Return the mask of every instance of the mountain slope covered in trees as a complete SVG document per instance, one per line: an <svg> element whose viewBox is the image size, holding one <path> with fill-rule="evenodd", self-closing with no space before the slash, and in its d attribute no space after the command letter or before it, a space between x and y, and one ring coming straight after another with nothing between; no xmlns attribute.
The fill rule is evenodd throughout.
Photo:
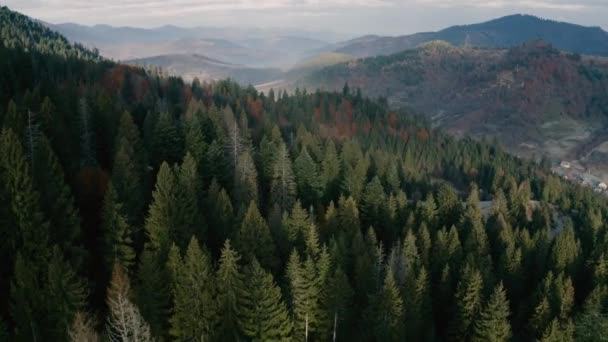
<svg viewBox="0 0 608 342"><path fill-rule="evenodd" d="M543 41L535 41L507 50L457 47L444 42L432 42L415 49L388 56L374 57L328 67L304 79L301 86L338 90L346 83L372 97L386 97L393 107L405 106L425 115L434 123L458 135L469 134L479 137L497 138L512 151L524 156L547 155L555 159L586 158L603 140L608 111L607 90L608 61L604 58L561 52ZM596 151L598 165L604 168L606 158Z"/></svg>
<svg viewBox="0 0 608 342"><path fill-rule="evenodd" d="M589 27L543 19L534 16L518 14L504 17L482 23L469 25L452 26L437 32L427 32L395 37L371 37L374 39L360 39L349 43L335 46L335 51L359 57L368 57L382 55L389 55L414 48L423 43L438 40L446 41L453 45L462 46L504 48L514 47L533 40L544 40L561 50L589 55L608 56L608 33L597 27Z"/></svg>
<svg viewBox="0 0 608 342"><path fill-rule="evenodd" d="M200 85L110 62L96 62L1 46L0 53L0 189L0 233L1 237L0 297L0 339L20 341L143 341L162 340L251 341L332 340L341 341L464 340L487 341L531 340L553 341L594 340L607 335L608 275L606 265L608 199L551 175L545 167L508 155L497 146L451 137L404 111L391 111L385 101L373 101L346 87L340 92L261 93L228 81Z"/></svg>

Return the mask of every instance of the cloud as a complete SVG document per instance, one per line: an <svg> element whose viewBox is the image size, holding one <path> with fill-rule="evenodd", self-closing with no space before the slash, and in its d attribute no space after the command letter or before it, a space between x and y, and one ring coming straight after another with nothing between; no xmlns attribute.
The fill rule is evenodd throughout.
<svg viewBox="0 0 608 342"><path fill-rule="evenodd" d="M151 27L172 24L184 26L230 26L265 27L289 27L332 30L346 32L392 34L401 34L440 29L451 25L479 22L515 13L523 13L586 25L608 27L608 0L0 0L2 4L31 16L50 22L74 22L82 24L103 24Z"/></svg>
<svg viewBox="0 0 608 342"><path fill-rule="evenodd" d="M498 9L507 8L536 9L541 9L567 11L579 11L594 6L598 6L607 5L605 3L593 0L566 1L562 0L415 0L417 3L429 6L434 6L442 8L460 8L464 7L487 8L494 8Z"/></svg>

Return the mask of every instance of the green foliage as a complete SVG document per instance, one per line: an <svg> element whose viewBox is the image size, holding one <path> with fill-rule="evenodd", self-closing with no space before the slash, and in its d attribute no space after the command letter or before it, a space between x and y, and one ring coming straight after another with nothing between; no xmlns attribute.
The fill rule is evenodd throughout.
<svg viewBox="0 0 608 342"><path fill-rule="evenodd" d="M217 304L214 297L216 292L213 272L209 258L205 251L202 251L196 239L192 238L188 246L185 256L181 257L179 250L174 244L169 254L169 272L171 276L171 285L173 301L173 308L171 318L169 319L171 327L169 332L177 341L202 341L209 340L214 332L217 316Z"/></svg>
<svg viewBox="0 0 608 342"><path fill-rule="evenodd" d="M245 291L243 275L238 264L241 256L233 249L229 239L224 244L219 262L219 267L216 276L217 293L219 320L218 331L218 338L223 341L231 341L239 338L238 328L240 307L239 300L240 295Z"/></svg>
<svg viewBox="0 0 608 342"><path fill-rule="evenodd" d="M503 285L500 283L495 289L484 308L483 308L474 324L474 331L472 340L477 341L509 341L511 337L511 329L509 321L509 305Z"/></svg>
<svg viewBox="0 0 608 342"><path fill-rule="evenodd" d="M285 144L281 144L275 159L273 163L271 188L270 189L270 200L272 204L277 204L282 212L291 209L295 201L296 195L296 188L295 177L292 169L291 162L288 151Z"/></svg>
<svg viewBox="0 0 608 342"><path fill-rule="evenodd" d="M277 266L274 243L271 236L269 227L261 215L255 203L252 201L248 208L239 230L237 233L236 245L246 261L260 260L260 264L268 268L272 268Z"/></svg>
<svg viewBox="0 0 608 342"><path fill-rule="evenodd" d="M606 230L608 199L551 175L545 166L510 156L494 144L453 138L403 110L391 111L386 100L369 100L347 85L342 93L298 91L267 95L228 81L186 84L180 79L106 61L93 62L0 45L0 203L0 255L3 261L0 271L0 315L10 340L65 340L79 336L96 336L95 323L83 314L90 311L106 322L106 338L120 341L179 340L311 340L509 340L598 340L605 323L608 266ZM436 44L421 49L429 53L449 53L451 48ZM128 275L134 275L133 291L130 287Z"/></svg>
<svg viewBox="0 0 608 342"><path fill-rule="evenodd" d="M122 205L118 200L118 196L112 184L110 184L107 189L103 204L102 213L102 223L101 228L103 232L103 241L104 261L109 274L115 263L120 264L124 269L129 270L133 268L135 261L135 252L133 246L133 231L123 213Z"/></svg>
<svg viewBox="0 0 608 342"><path fill-rule="evenodd" d="M291 341L292 326L285 303L283 302L280 290L274 282L272 275L264 270L258 262L254 260L248 269L246 275L245 289L241 294L239 298L239 327L243 334L251 341Z"/></svg>

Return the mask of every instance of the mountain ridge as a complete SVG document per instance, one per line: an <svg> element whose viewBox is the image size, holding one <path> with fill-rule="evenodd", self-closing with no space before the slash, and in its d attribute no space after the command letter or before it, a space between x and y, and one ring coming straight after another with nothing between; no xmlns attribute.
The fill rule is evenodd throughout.
<svg viewBox="0 0 608 342"><path fill-rule="evenodd" d="M342 47L335 51L361 57L369 57L377 55L388 55L413 48L422 43L437 40L443 40L457 46L466 45L484 47L512 47L532 40L541 39L550 43L560 49L583 54L608 56L608 33L597 26L590 27L547 19L525 14L515 14L475 24L461 25L452 26L436 32L423 32L393 37L381 37L371 41L357 42Z"/></svg>

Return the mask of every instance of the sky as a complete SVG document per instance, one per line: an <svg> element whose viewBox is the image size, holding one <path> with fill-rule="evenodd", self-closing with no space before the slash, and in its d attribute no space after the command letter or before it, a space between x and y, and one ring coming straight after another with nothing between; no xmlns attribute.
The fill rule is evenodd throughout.
<svg viewBox="0 0 608 342"><path fill-rule="evenodd" d="M471 24L515 13L531 14L544 18L575 23L587 26L599 26L608 30L608 0L102 0L0 0L0 4L28 15L52 23L72 22L86 25L105 24L116 26L154 27L170 24L191 27L195 26L283 28L295 28L319 31L329 30L353 35L371 34L397 35L425 31L432 31L458 24Z"/></svg>

